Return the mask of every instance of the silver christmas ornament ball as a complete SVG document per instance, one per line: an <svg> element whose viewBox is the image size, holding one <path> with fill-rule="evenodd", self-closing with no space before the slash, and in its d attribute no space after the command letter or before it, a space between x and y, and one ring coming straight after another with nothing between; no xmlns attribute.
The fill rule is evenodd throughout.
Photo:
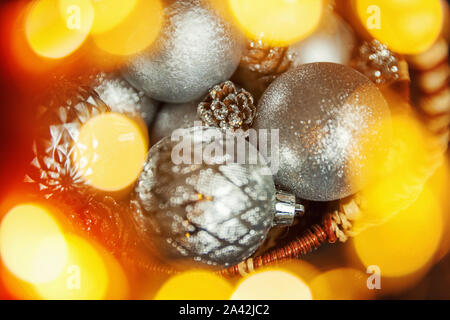
<svg viewBox="0 0 450 320"><path fill-rule="evenodd" d="M376 86L367 78L352 68L343 65L331 63L311 63L289 70L274 81L262 96L257 109L258 111L253 128L258 129L279 129L279 168L275 175L275 183L283 189L295 193L299 198L317 201L330 201L340 199L359 191L368 181L373 163L383 158L390 135L390 112L383 96Z"/></svg>
<svg viewBox="0 0 450 320"><path fill-rule="evenodd" d="M165 9L165 20L158 39L146 50L131 58L124 71L126 79L136 87L144 91L151 97L159 101L178 103L193 101L205 94L209 88L229 78L237 68L244 48L242 35L229 23L207 6L207 1L193 0L175 2Z"/></svg>
<svg viewBox="0 0 450 320"><path fill-rule="evenodd" d="M305 39L297 43L290 46L288 50L288 54L292 60L291 66L296 67L303 64L318 62L327 62L338 63L348 65L350 61L357 42L356 37L351 27L334 13L326 11L321 23L315 32Z"/></svg>
<svg viewBox="0 0 450 320"><path fill-rule="evenodd" d="M156 114L158 106L158 102L145 95L143 91L137 90L126 81L122 76L115 73L110 73L98 72L94 77L93 82L91 85L98 94L101 99L111 108L111 111L126 114L132 116L138 116L142 118L148 126L150 125Z"/></svg>
<svg viewBox="0 0 450 320"><path fill-rule="evenodd" d="M270 171L256 149L244 140L247 158L244 165L231 161L232 155L226 151L225 145L238 138L216 128L197 127L183 130L183 143L192 144L192 160L194 150L202 149L204 158L199 164L176 164L172 157L180 143L167 136L151 148L147 162L135 188L134 203L134 218L138 232L151 251L165 262L178 268L193 267L205 267L215 269L234 265L249 257L263 242L274 220L275 188ZM256 164L248 164L248 154L258 155ZM211 152L212 157L205 157L206 151L221 148L223 152Z"/></svg>
<svg viewBox="0 0 450 320"><path fill-rule="evenodd" d="M196 126L195 121L198 121L201 126L201 121L197 115L197 108L199 101L178 104L174 103L168 103L162 104L150 128L150 143L153 145L166 136L171 136L173 131L177 129L183 129Z"/></svg>

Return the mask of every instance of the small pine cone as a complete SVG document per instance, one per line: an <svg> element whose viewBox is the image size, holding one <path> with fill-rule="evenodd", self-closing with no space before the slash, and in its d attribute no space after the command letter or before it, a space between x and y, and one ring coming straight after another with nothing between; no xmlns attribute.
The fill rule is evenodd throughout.
<svg viewBox="0 0 450 320"><path fill-rule="evenodd" d="M400 79L399 57L393 53L383 44L376 40L372 40L371 42L364 42L360 47L354 62L354 67L370 79L377 84L388 84Z"/></svg>
<svg viewBox="0 0 450 320"><path fill-rule="evenodd" d="M248 130L254 119L256 113L256 109L252 95L244 89L236 89L235 85L230 81L227 81L213 87L209 92L208 96L198 106L197 113L205 125L229 129L234 131L239 129Z"/></svg>
<svg viewBox="0 0 450 320"><path fill-rule="evenodd" d="M260 97L267 87L280 75L289 69L292 62L292 58L288 52L288 47L271 47L264 44L260 41L248 41L247 48L247 52L242 58L238 69L233 77L235 81L251 91L256 98Z"/></svg>
<svg viewBox="0 0 450 320"><path fill-rule="evenodd" d="M251 41L248 44L248 53L242 58L240 66L247 68L251 71L259 73L262 76L269 76L273 78L287 71L291 63L291 59L287 54L288 47L271 47L264 45L261 41L257 42Z"/></svg>

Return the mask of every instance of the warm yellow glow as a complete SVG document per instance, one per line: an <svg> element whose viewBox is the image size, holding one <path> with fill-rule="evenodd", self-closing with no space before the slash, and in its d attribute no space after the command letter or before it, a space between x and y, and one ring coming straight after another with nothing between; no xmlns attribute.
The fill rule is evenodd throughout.
<svg viewBox="0 0 450 320"><path fill-rule="evenodd" d="M312 300L312 295L310 289L306 283L303 280L291 273L280 269L278 269L254 273L242 280L231 297L232 300Z"/></svg>
<svg viewBox="0 0 450 320"><path fill-rule="evenodd" d="M90 185L101 190L110 191L117 191L125 188L132 184L137 178L141 171L145 159L148 146L148 141L146 133L142 130L138 123L129 117L116 113L105 113L94 117L86 122L81 128L75 145L74 160L78 165L83 176Z"/></svg>
<svg viewBox="0 0 450 320"><path fill-rule="evenodd" d="M416 200L428 178L433 174L433 170L439 162L440 157L435 155L431 147L432 141L418 120L408 115L395 114L392 118L392 137L386 159L373 168L377 170L374 174L377 178L373 183L362 190L360 194L362 211L362 215L357 220L352 230L356 233L372 225L377 225L386 221L399 211L407 208Z"/></svg>
<svg viewBox="0 0 450 320"><path fill-rule="evenodd" d="M440 0L353 0L357 15L361 23L373 37L386 44L394 51L404 54L418 54L428 49L435 41L439 35L443 24L443 14Z"/></svg>
<svg viewBox="0 0 450 320"><path fill-rule="evenodd" d="M99 48L111 54L118 55L131 55L139 52L150 46L154 42L158 35L162 25L163 17L163 7L160 0L135 0L137 1L130 12L116 25L105 32L93 35L94 41ZM124 3L126 1L120 1Z"/></svg>
<svg viewBox="0 0 450 320"><path fill-rule="evenodd" d="M52 280L59 276L67 260L67 245L64 237L57 223L49 212L41 206L31 203L19 205L10 210L3 219L0 228L0 252L3 263L12 273L21 279L31 283L38 283L47 282Z"/></svg>
<svg viewBox="0 0 450 320"><path fill-rule="evenodd" d="M277 46L287 46L304 38L313 32L320 22L323 8L323 0L318 0L228 0L231 11L238 24L248 37L254 40L261 40L268 45Z"/></svg>
<svg viewBox="0 0 450 320"><path fill-rule="evenodd" d="M36 292L44 299L61 299L66 300L71 299L101 299L105 297L108 286L108 272L101 256L91 244L82 238L74 235L68 235L67 240L69 251L68 261L59 277L53 281L35 286Z"/></svg>
<svg viewBox="0 0 450 320"><path fill-rule="evenodd" d="M104 0L98 1L94 0L92 3L95 13L95 19L92 28L91 33L95 34L102 33L111 29L117 25L127 17L132 11L136 4L139 0Z"/></svg>
<svg viewBox="0 0 450 320"><path fill-rule="evenodd" d="M199 271L196 270L192 271L188 271L172 277L167 281L163 285L158 292L155 297L156 300L222 300L229 299L232 291L232 287L226 280L219 276L207 271Z"/></svg>
<svg viewBox="0 0 450 320"><path fill-rule="evenodd" d="M77 49L84 41L88 35L91 28L94 17L94 12L90 0L38 0L31 4L25 23L25 30L27 39L30 46L37 54L44 57L57 59L67 56Z"/></svg>
<svg viewBox="0 0 450 320"><path fill-rule="evenodd" d="M368 289L367 284L367 279L370 275L358 270L347 268L341 268L328 271L321 274L312 280L311 285L311 289L313 293L313 298L316 300L344 300L367 299L373 298L373 291Z"/></svg>
<svg viewBox="0 0 450 320"><path fill-rule="evenodd" d="M425 188L416 202L407 209L400 212L382 225L370 228L356 236L353 241L356 252L362 262L365 266L376 265L380 267L382 276L391 277L397 277L404 276L417 271L431 260L439 245L442 232L442 213L438 202L435 197L429 189Z"/></svg>

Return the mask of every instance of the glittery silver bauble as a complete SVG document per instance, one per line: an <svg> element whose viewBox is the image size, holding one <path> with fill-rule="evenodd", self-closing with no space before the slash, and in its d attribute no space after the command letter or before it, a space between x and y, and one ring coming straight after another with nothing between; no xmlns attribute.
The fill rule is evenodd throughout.
<svg viewBox="0 0 450 320"><path fill-rule="evenodd" d="M150 143L153 145L166 136L171 136L174 130L184 128L188 128L196 126L195 121L198 121L201 125L201 121L197 115L197 108L199 101L191 102L179 104L166 103L161 106L150 128Z"/></svg>
<svg viewBox="0 0 450 320"><path fill-rule="evenodd" d="M165 262L178 267L203 267L218 268L234 265L249 257L263 242L274 220L275 188L273 180L263 158L253 146L242 140L246 149L246 160L244 165L230 160L235 158L226 147L227 143L237 143L237 136L215 128L198 127L183 130L183 142L192 145L192 153L187 154L194 163L194 150L202 148L204 159L197 164L174 164L173 154L179 152L174 149L180 147L180 142L172 141L170 137L165 138L151 148L147 162L135 188L135 205L134 216L138 232L151 250ZM205 158L206 151L217 148L223 150L222 154L211 152L212 158ZM249 153L256 156L254 164L249 164Z"/></svg>
<svg viewBox="0 0 450 320"><path fill-rule="evenodd" d="M332 63L311 63L289 70L272 83L259 102L257 115L253 127L257 129L279 129L279 169L275 174L275 181L282 189L295 193L298 197L309 200L328 201L339 199L357 192L367 181L369 163L383 154L385 145L389 138L390 111L385 100L379 90L370 80L350 67Z"/></svg>
<svg viewBox="0 0 450 320"><path fill-rule="evenodd" d="M156 113L158 105L158 102L148 97L141 91L139 91L134 88L124 79L120 75L114 74L108 74L101 72L96 74L95 75L92 84L90 84L104 102L110 107L112 111L134 116L138 115L144 120L147 125L151 123Z"/></svg>
<svg viewBox="0 0 450 320"><path fill-rule="evenodd" d="M136 87L146 92L149 96L161 101L181 103L195 100L201 98L212 86L229 78L238 66L243 49L243 37L227 22L216 14L206 5L206 1L194 0L187 1L177 1L165 9L165 21L159 37L150 48L130 59L124 72L127 79Z"/></svg>
<svg viewBox="0 0 450 320"><path fill-rule="evenodd" d="M305 39L289 47L288 54L291 58L293 67L308 63L321 62L330 62L343 64L347 65L350 61L354 49L356 45L356 37L350 26L348 25L334 13L328 12L324 16L320 25L315 32Z"/></svg>

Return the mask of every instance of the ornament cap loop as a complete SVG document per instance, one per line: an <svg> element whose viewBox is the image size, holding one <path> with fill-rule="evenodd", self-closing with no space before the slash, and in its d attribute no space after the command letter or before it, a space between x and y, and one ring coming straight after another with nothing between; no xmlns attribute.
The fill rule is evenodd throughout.
<svg viewBox="0 0 450 320"><path fill-rule="evenodd" d="M302 216L305 212L305 208L302 204L296 203L295 195L282 191L277 191L276 194L275 211L275 215L273 223L274 226L288 226L292 225L296 216Z"/></svg>

